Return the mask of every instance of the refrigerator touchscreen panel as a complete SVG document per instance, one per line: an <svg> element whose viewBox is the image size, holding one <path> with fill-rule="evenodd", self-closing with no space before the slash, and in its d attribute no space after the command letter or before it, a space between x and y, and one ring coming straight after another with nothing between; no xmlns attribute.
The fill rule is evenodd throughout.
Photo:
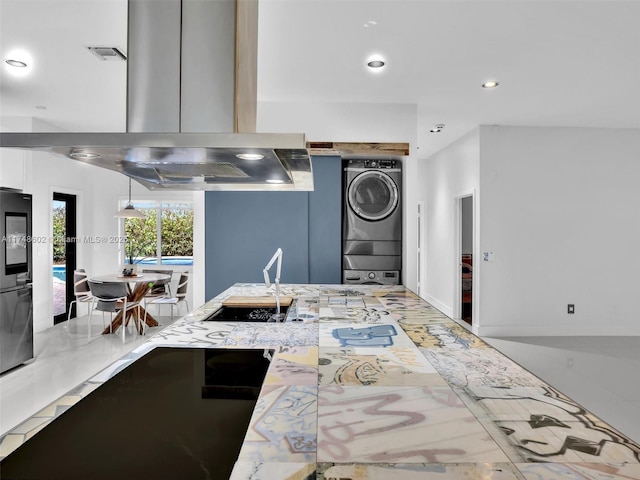
<svg viewBox="0 0 640 480"><path fill-rule="evenodd" d="M5 213L5 275L27 272L29 268L28 263L27 237L28 233L27 227L28 223L28 219L27 214L19 213Z"/></svg>

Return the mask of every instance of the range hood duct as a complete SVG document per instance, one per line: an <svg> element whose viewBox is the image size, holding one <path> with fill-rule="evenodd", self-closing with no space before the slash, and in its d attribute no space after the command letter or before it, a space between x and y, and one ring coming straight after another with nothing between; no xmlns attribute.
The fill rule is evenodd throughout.
<svg viewBox="0 0 640 480"><path fill-rule="evenodd" d="M313 190L312 168L304 134L256 133L258 0L128 0L127 133L0 133L0 146L45 151L123 173L152 190Z"/></svg>

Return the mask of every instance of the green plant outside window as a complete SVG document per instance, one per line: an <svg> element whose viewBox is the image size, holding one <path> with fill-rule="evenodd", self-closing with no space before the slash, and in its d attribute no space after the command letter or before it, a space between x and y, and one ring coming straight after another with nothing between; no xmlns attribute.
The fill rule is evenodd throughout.
<svg viewBox="0 0 640 480"><path fill-rule="evenodd" d="M170 203L140 202L134 204L135 208L145 214L144 218L137 218L125 219L125 232L127 240L124 250L125 263L170 264L191 265L193 261L193 205L188 203Z"/></svg>

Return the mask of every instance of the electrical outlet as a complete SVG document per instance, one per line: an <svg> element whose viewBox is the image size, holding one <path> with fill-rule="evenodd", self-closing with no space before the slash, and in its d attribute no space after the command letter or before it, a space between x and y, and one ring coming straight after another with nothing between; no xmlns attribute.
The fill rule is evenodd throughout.
<svg viewBox="0 0 640 480"><path fill-rule="evenodd" d="M573 304L568 304L567 307L567 313L570 314L574 314L575 312L575 305Z"/></svg>

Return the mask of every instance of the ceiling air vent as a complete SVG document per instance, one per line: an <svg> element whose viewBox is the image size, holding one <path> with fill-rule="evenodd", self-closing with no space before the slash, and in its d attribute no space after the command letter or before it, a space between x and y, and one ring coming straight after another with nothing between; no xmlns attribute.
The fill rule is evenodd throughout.
<svg viewBox="0 0 640 480"><path fill-rule="evenodd" d="M114 47L109 47L92 46L88 47L88 50L101 60L119 60L126 61L126 56L118 48Z"/></svg>

